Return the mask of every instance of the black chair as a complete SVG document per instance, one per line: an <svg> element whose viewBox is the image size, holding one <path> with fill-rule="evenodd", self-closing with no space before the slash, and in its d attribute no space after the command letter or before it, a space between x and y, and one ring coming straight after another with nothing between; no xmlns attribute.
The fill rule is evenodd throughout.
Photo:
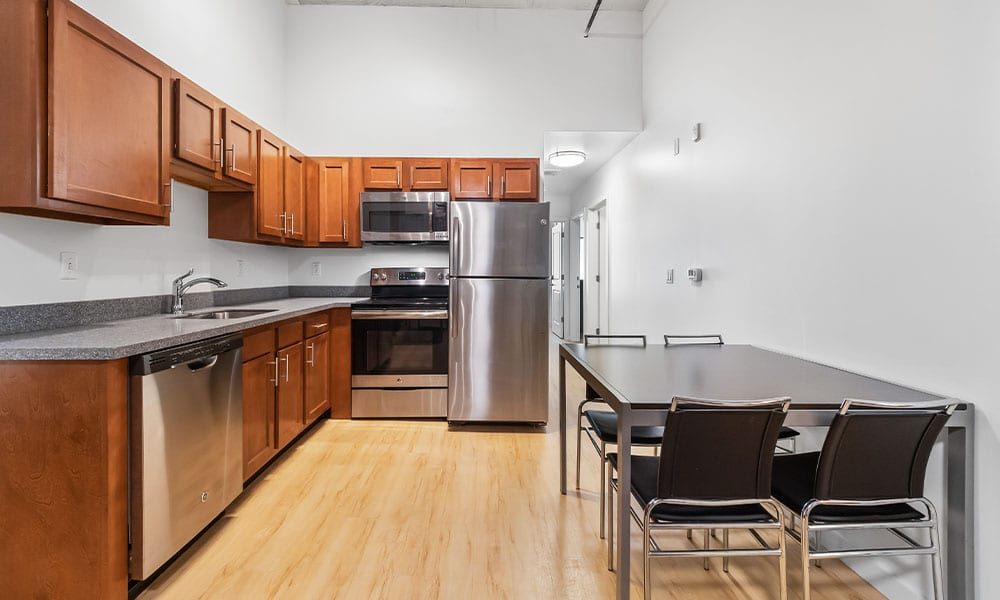
<svg viewBox="0 0 1000 600"><path fill-rule="evenodd" d="M587 385L585 399L578 405L576 468L576 488L580 489L581 447L582 436L585 432L601 459L600 508L600 538L605 539L605 496L607 473L607 445L617 445L617 415L612 411L584 410L588 404L605 402L594 389ZM646 335L593 335L589 334L584 336L584 345L635 345L646 346ZM662 427L649 426L633 428L632 442L633 446L659 448L662 437ZM582 424L585 418L588 426Z"/></svg>
<svg viewBox="0 0 1000 600"><path fill-rule="evenodd" d="M664 341L666 346L689 345L724 345L723 339L721 334L707 334L681 335L665 334ZM789 427L782 427L779 437L779 442L777 449L785 453L791 454L796 452L796 438L800 437L800 432ZM785 442L789 446L782 446L780 442Z"/></svg>
<svg viewBox="0 0 1000 600"><path fill-rule="evenodd" d="M801 544L804 600L810 599L810 560L874 556L925 555L931 557L935 599L943 598L938 522L934 505L922 495L927 463L933 444L957 405L944 400L903 405L872 401L846 399L832 422L821 451L774 458L772 494L793 517L787 533ZM810 541L810 534L839 530L871 530L887 530L903 543L899 547L823 551ZM921 544L900 529L929 529L929 544ZM922 505L924 512L914 508L913 504ZM799 533L794 526L796 518L800 524Z"/></svg>
<svg viewBox="0 0 1000 600"><path fill-rule="evenodd" d="M777 437L790 404L789 398L742 401L733 401L674 398L666 419L660 457L630 455L631 494L642 508L642 518L633 510L632 515L643 533L644 598L649 599L651 590L650 557L702 557L707 570L709 557L723 556L723 569L728 572L729 556L777 556L779 561L779 597L784 600L787 596L783 513L771 496L771 469ZM663 550L652 536L655 531L693 529L704 530L704 549ZM608 537L609 569L613 569L613 520L614 494L618 489L618 481L611 477L609 484L608 520L611 524ZM747 530L760 547L729 548L729 529ZM771 546L758 534L757 529L778 529L778 547ZM723 548L711 549L709 531L720 528L724 533ZM620 456L611 452L609 462L616 468Z"/></svg>

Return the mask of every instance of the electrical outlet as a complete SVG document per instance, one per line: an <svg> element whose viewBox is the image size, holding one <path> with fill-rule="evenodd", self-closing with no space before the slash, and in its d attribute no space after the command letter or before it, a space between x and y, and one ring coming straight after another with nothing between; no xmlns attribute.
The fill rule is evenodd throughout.
<svg viewBox="0 0 1000 600"><path fill-rule="evenodd" d="M237 259L237 271L236 275L239 279L246 275L248 268L247 262L241 259Z"/></svg>
<svg viewBox="0 0 1000 600"><path fill-rule="evenodd" d="M312 277L317 277L321 276L321 263L318 261L312 261L310 270Z"/></svg>
<svg viewBox="0 0 1000 600"><path fill-rule="evenodd" d="M670 268L672 269L667 269L666 274L666 283L669 284L673 284L674 282L674 269Z"/></svg>
<svg viewBox="0 0 1000 600"><path fill-rule="evenodd" d="M76 252L65 251L60 253L60 279L65 280L74 280L78 278L79 265L78 264L78 256Z"/></svg>

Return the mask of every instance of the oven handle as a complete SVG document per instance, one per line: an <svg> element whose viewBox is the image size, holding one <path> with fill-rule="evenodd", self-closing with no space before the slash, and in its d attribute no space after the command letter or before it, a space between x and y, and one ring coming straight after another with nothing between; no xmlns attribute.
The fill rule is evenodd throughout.
<svg viewBox="0 0 1000 600"><path fill-rule="evenodd" d="M448 319L448 310L442 310L414 311L402 310L352 310L352 319L361 320L395 320L418 319L416 320Z"/></svg>

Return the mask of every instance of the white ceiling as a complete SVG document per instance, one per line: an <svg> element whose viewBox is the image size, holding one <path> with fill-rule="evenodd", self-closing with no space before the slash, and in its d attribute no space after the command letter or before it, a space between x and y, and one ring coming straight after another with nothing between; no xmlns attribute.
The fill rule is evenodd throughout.
<svg viewBox="0 0 1000 600"><path fill-rule="evenodd" d="M637 136L638 132L545 132L544 137L544 152L542 160L543 182L545 194L553 194L568 195L573 192L609 160ZM566 150L578 150L588 154L585 162L575 167L567 168L560 168L550 165L547 159L553 152Z"/></svg>
<svg viewBox="0 0 1000 600"><path fill-rule="evenodd" d="M286 0L287 4L298 5L365 5L388 6L445 7L475 8L561 9L592 10L596 0ZM601 10L630 11L639 11L643 10L648 0L606 0L602 5Z"/></svg>

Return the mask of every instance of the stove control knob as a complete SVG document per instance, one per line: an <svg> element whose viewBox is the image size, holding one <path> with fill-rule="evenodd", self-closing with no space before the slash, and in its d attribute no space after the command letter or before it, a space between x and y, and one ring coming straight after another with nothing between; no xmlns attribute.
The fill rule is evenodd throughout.
<svg viewBox="0 0 1000 600"><path fill-rule="evenodd" d="M381 272L380 278L382 281L386 281L387 279L387 275L383 272L382 274Z"/></svg>
<svg viewBox="0 0 1000 600"><path fill-rule="evenodd" d="M444 274L442 273L438 273L437 277L439 280L443 280L444 278Z"/></svg>

